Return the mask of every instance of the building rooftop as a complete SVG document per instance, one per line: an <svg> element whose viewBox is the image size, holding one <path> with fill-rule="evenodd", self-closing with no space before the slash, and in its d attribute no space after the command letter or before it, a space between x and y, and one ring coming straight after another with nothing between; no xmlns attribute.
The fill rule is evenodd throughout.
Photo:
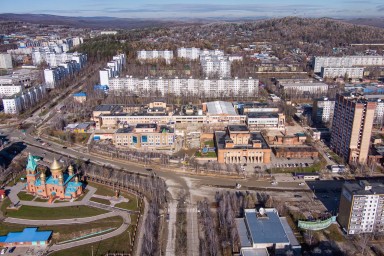
<svg viewBox="0 0 384 256"><path fill-rule="evenodd" d="M351 192L351 194L356 195L361 195L380 194L384 194L384 184L379 182L378 182L377 182L357 181L359 182L348 182L344 183L344 188Z"/></svg>
<svg viewBox="0 0 384 256"><path fill-rule="evenodd" d="M122 109L122 105L99 105L95 107L93 111L111 111L111 112L115 111L120 110Z"/></svg>
<svg viewBox="0 0 384 256"><path fill-rule="evenodd" d="M40 231L36 230L39 228L29 227L31 228L26 228L21 232L10 232L5 236L0 236L0 242L3 243L13 243L30 242L45 241L49 240L52 234L52 231Z"/></svg>
<svg viewBox="0 0 384 256"><path fill-rule="evenodd" d="M250 118L278 118L278 113L272 112L250 112L252 113L247 113L247 117Z"/></svg>
<svg viewBox="0 0 384 256"><path fill-rule="evenodd" d="M270 243L274 244L279 243L284 243L289 244L289 240L279 216L276 209L264 209L265 213L262 215L254 209L245 209L245 221L249 229L250 234L253 244L266 244Z"/></svg>
<svg viewBox="0 0 384 256"><path fill-rule="evenodd" d="M142 129L144 128L155 129L157 128L157 124L138 124L137 123L136 128Z"/></svg>
<svg viewBox="0 0 384 256"><path fill-rule="evenodd" d="M216 147L219 149L224 149L226 141L231 140L230 136L224 131L216 131L215 134ZM269 147L265 140L261 134L260 132L250 132L250 140L260 141L262 150L263 149L268 149ZM247 142L250 144L244 145L234 145L234 147L230 149L251 149L252 147L251 142Z"/></svg>
<svg viewBox="0 0 384 256"><path fill-rule="evenodd" d="M245 125L228 125L228 130L232 132L240 131L244 132L245 131L249 131L248 127Z"/></svg>
<svg viewBox="0 0 384 256"><path fill-rule="evenodd" d="M207 112L210 114L216 115L221 114L233 115L237 115L237 114L232 104L233 103L221 101L215 101L213 102L207 102Z"/></svg>

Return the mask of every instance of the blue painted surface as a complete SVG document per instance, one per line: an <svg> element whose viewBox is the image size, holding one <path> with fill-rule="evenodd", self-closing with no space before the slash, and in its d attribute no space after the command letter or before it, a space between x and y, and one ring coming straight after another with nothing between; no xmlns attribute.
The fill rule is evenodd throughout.
<svg viewBox="0 0 384 256"><path fill-rule="evenodd" d="M36 230L39 228L26 228L21 232L11 232L9 233L5 236L0 236L0 242L5 243L28 242L46 241L49 240L52 234L52 231L40 231Z"/></svg>

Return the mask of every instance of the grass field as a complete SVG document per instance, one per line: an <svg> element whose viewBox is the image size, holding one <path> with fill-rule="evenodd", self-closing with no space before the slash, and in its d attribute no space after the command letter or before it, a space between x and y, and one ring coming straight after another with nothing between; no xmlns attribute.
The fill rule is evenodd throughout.
<svg viewBox="0 0 384 256"><path fill-rule="evenodd" d="M107 211L90 207L84 206L72 206L68 207L48 208L22 205L19 210L8 210L2 209L5 216L10 217L26 219L32 219L41 220L48 219L46 220L61 219L78 218L94 216L102 214L107 212Z"/></svg>
<svg viewBox="0 0 384 256"><path fill-rule="evenodd" d="M105 240L96 243L84 245L79 247L75 247L70 249L64 250L51 254L53 256L65 256L70 255L83 256L87 256L91 255L92 249L93 247L94 256L100 256L104 255L108 252L123 252L128 253L131 247L128 240L130 236L132 240L133 229L134 231L133 227L137 222L137 215L131 215L131 221L132 225L122 234L118 236Z"/></svg>
<svg viewBox="0 0 384 256"><path fill-rule="evenodd" d="M23 191L22 191L16 196L18 196L20 200L25 201L32 201L35 197L36 196L27 193Z"/></svg>
<svg viewBox="0 0 384 256"><path fill-rule="evenodd" d="M41 197L35 197L37 198L33 201L38 202L48 202L49 199L39 198Z"/></svg>
<svg viewBox="0 0 384 256"><path fill-rule="evenodd" d="M99 203L106 205L110 205L110 201L105 199L93 197L91 197L90 200L91 201Z"/></svg>
<svg viewBox="0 0 384 256"><path fill-rule="evenodd" d="M53 231L53 242L60 242L72 239L78 237L97 232L111 228L117 228L121 226L123 222L122 217L112 217L92 222L81 224L70 225L66 225L44 226L38 228L42 231L45 230L49 230ZM0 235L5 235L9 232L15 232L22 231L25 227L25 225L14 224L10 223L2 223L0 226Z"/></svg>
<svg viewBox="0 0 384 256"><path fill-rule="evenodd" d="M124 192L120 192L120 196L122 196L128 199L129 201L128 203L126 202L119 203L114 206L118 207L129 210L137 210L137 197L134 195ZM115 196L115 193L112 188L107 187L96 183L89 182L89 185L96 188L98 190L94 193L98 195L109 196ZM90 200L94 201L93 198Z"/></svg>

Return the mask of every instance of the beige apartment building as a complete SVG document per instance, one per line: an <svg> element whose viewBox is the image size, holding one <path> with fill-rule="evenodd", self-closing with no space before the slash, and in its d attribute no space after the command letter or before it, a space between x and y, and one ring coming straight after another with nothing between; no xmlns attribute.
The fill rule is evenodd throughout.
<svg viewBox="0 0 384 256"><path fill-rule="evenodd" d="M336 98L332 129L331 136L331 147L333 151L349 163L363 163L367 162L374 117L377 102L368 100L362 96L346 95L337 94Z"/></svg>

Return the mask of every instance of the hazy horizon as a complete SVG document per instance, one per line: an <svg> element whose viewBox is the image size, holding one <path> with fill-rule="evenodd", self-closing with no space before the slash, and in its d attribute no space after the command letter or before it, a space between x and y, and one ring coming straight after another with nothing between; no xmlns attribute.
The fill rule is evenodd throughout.
<svg viewBox="0 0 384 256"><path fill-rule="evenodd" d="M139 3L128 3L123 0L117 0L113 2L107 2L103 0L69 0L63 2L36 0L35 1L19 0L14 1L4 0L2 3L1 13L30 14L44 14L79 17L96 17L100 16L122 18L154 18L167 19L190 18L221 18L225 17L229 19L242 18L254 18L259 17L268 18L289 16L310 17L351 18L383 17L384 6L383 2L367 0L348 0L338 1L324 0L320 2L309 3L304 0L292 0L288 1L280 0L271 0L267 3L259 1L241 0L232 5L233 1L225 0L220 1L212 0L208 5L206 1L198 0L188 0L181 2L173 0L158 1L154 3L148 0L144 0Z"/></svg>

